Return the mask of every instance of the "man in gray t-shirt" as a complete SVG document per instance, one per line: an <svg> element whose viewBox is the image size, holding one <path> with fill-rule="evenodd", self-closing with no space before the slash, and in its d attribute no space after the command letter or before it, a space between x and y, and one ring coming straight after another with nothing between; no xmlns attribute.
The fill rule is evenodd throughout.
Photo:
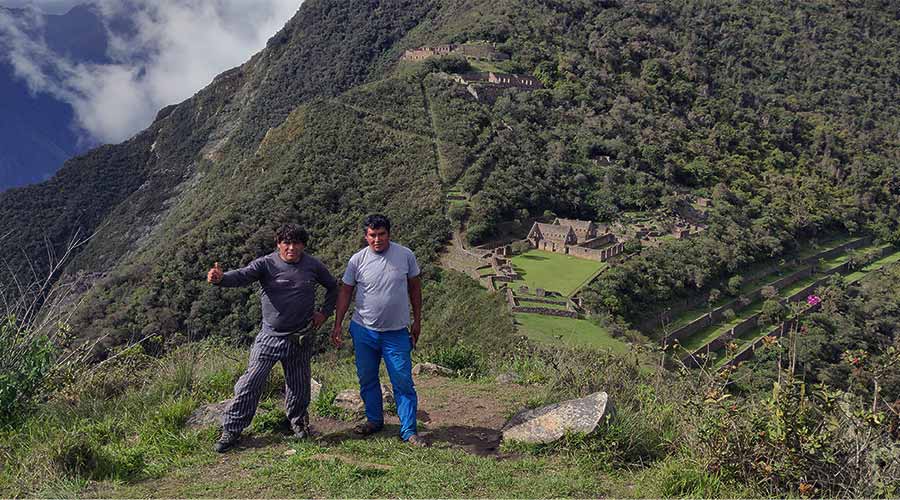
<svg viewBox="0 0 900 500"><path fill-rule="evenodd" d="M379 377L380 362L383 358L391 380L399 418L401 422L400 437L412 445L423 446L424 442L418 437L416 427L417 399L411 372L411 352L421 333L421 293L420 270L412 250L390 241L390 221L382 215L371 215L363 222L367 246L352 256L342 279L343 284L337 299L335 326L332 331L332 340L338 348L342 343L342 322L349 305L351 297L355 297L356 306L349 328L353 343L361 396L365 405L367 422L357 427L355 432L366 435L379 431L383 425L382 396ZM414 315L410 325L410 308Z"/></svg>
<svg viewBox="0 0 900 500"><path fill-rule="evenodd" d="M284 369L285 379L285 410L295 437L302 438L308 435L308 406L310 398L312 344L310 336L333 312L338 290L337 283L325 266L317 259L304 253L308 237L307 232L295 224L284 224L275 233L276 251L255 260L243 268L223 273L217 264L209 270L207 278L210 283L222 287L241 287L259 281L262 307L262 324L253 346L247 370L235 386L235 397L223 417L223 433L216 445L216 451L225 452L236 444L242 431L252 420L271 368L280 360ZM319 310L315 310L316 286L322 285L326 290L325 300Z"/></svg>

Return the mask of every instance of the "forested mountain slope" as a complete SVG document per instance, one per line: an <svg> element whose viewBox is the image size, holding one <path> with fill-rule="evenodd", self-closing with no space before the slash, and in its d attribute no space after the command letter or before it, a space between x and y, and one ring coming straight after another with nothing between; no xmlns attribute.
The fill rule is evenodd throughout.
<svg viewBox="0 0 900 500"><path fill-rule="evenodd" d="M282 219L296 219L313 229L312 251L337 267L356 246L358 216L383 209L398 220L398 236L428 259L448 234L441 193L455 183L470 195L469 238L474 242L489 240L503 221L553 212L561 216L613 221L622 211L662 207L678 193L705 195L715 200L709 229L702 238L647 251L605 275L588 297L594 308L631 318L648 305L667 300L759 259L780 255L803 237L829 230L872 231L886 240L897 240L898 172L898 6L891 2L788 4L765 2L520 1L374 2L355 3L309 0L260 55L221 76L190 100L164 110L150 128L122 145L101 148L72 161L50 182L0 195L0 249L15 269L23 269L22 249L40 264L45 238L58 248L74 235L102 231L65 270L70 279L80 270L106 274L87 295L76 323L78 335L125 338L251 332L258 313L249 292L209 290L201 280L203 271L216 259L228 267L238 266L268 248L268 227ZM462 89L428 72L441 64L396 65L403 48L471 40L489 40L511 55L507 71L535 74L546 88L532 92L511 92L491 104L471 100Z"/></svg>

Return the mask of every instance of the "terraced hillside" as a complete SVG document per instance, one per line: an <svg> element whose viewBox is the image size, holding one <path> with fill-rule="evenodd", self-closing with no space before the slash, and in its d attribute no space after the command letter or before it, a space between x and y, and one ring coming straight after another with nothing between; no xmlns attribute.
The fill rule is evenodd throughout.
<svg viewBox="0 0 900 500"><path fill-rule="evenodd" d="M741 287L737 298L720 300L698 315L696 310L686 312L673 323L673 327L661 336L661 343L673 347L675 356L688 366L695 366L716 360L721 364L728 360L730 355L758 342L760 338L772 334L773 327L777 330L787 314L810 295L833 275L854 275L854 279L859 279L867 272L895 260L896 247L872 243L868 237L848 240L837 239L815 252L807 250L798 254L797 258L770 272L757 277Z"/></svg>

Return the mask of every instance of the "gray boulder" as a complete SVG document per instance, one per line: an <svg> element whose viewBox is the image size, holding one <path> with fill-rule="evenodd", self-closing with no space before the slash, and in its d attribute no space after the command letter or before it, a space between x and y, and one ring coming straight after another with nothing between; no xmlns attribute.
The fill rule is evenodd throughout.
<svg viewBox="0 0 900 500"><path fill-rule="evenodd" d="M567 432L588 434L594 431L603 420L606 415L611 415L612 406L609 402L607 392L597 392L586 397L562 402L536 409L524 410L513 416L502 429L503 440L535 444L553 442L563 437Z"/></svg>
<svg viewBox="0 0 900 500"><path fill-rule="evenodd" d="M220 402L203 405L195 410L188 418L185 423L186 427L192 429L196 429L213 425L221 426L224 412L228 409L232 401L231 399L227 399Z"/></svg>
<svg viewBox="0 0 900 500"><path fill-rule="evenodd" d="M417 363L412 369L412 375L417 376L423 375L434 376L451 377L455 375L455 371L449 368L433 363Z"/></svg>
<svg viewBox="0 0 900 500"><path fill-rule="evenodd" d="M347 389L337 394L334 401L334 405L350 412L357 413L362 413L365 408L364 402L362 400L357 389ZM386 406L394 403L394 399L392 389L385 384L381 384L383 404Z"/></svg>

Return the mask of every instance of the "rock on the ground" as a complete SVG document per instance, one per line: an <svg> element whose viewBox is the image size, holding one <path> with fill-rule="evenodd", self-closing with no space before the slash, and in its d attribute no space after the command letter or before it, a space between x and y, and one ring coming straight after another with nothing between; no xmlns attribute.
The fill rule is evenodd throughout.
<svg viewBox="0 0 900 500"><path fill-rule="evenodd" d="M310 401L315 402L318 398L321 392L322 384L313 378L311 380L311 389L310 396L311 394Z"/></svg>
<svg viewBox="0 0 900 500"><path fill-rule="evenodd" d="M232 399L227 399L220 402L203 405L197 409L190 415L186 421L186 426L193 429L214 425L221 426L224 412L228 409L231 403ZM311 401L315 401L318 397L321 391L322 385L314 379L311 379Z"/></svg>
<svg viewBox="0 0 900 500"><path fill-rule="evenodd" d="M334 405L345 410L356 413L362 413L365 408L364 403L361 398L357 389L346 389L338 394L335 398ZM385 384L381 384L383 404L386 406L390 404L394 404L394 399L392 389Z"/></svg>
<svg viewBox="0 0 900 500"><path fill-rule="evenodd" d="M519 375L511 372L503 373L498 375L495 379L496 383L502 384L519 383L520 379Z"/></svg>
<svg viewBox="0 0 900 500"><path fill-rule="evenodd" d="M449 368L437 364L425 362L427 363L417 363L412 369L412 373L414 376L423 375L449 377L455 376L455 371Z"/></svg>
<svg viewBox="0 0 900 500"><path fill-rule="evenodd" d="M611 414L612 407L606 392L597 392L586 397L562 402L540 408L522 411L515 415L502 429L503 440L536 444L553 442L561 438L568 432L588 434L594 431L607 414Z"/></svg>
<svg viewBox="0 0 900 500"><path fill-rule="evenodd" d="M185 425L189 428L194 429L214 425L221 426L223 415L230 405L232 400L228 399L217 403L213 403L204 405L195 410L187 419Z"/></svg>

